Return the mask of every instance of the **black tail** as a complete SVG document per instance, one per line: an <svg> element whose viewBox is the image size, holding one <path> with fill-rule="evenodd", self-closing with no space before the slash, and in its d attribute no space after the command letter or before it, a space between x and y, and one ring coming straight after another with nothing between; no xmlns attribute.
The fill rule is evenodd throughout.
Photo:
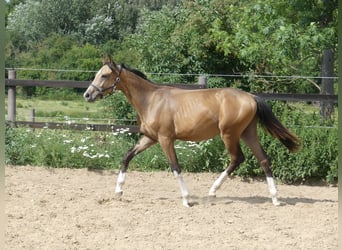
<svg viewBox="0 0 342 250"><path fill-rule="evenodd" d="M300 141L298 137L294 134L290 132L287 128L285 128L275 115L271 109L265 102L264 100L259 97L255 97L255 98L257 105L257 114L260 123L266 131L267 131L275 138L279 139L290 151L290 152L294 152L298 150L300 147Z"/></svg>

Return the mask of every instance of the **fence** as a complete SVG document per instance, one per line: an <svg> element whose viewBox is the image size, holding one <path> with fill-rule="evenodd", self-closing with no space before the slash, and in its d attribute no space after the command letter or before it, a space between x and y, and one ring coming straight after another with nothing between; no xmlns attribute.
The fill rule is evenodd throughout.
<svg viewBox="0 0 342 250"><path fill-rule="evenodd" d="M34 111L32 115L32 121L16 121L16 86L34 86L58 88L75 88L86 89L89 85L91 81L82 81L40 80L20 80L16 79L16 70L8 70L8 79L5 80L5 84L8 88L8 115L6 123L9 125L20 126L26 126L32 128L68 129L80 130L103 131L117 131L124 128L127 132L134 133L139 133L139 127L134 125L97 124L89 124L71 123L71 124L59 122L34 122ZM275 93L253 93L256 95L267 100L276 100L298 102L323 102L338 103L338 95L306 94L297 94ZM207 77L199 77L198 84L160 84L187 89L202 89L207 88Z"/></svg>

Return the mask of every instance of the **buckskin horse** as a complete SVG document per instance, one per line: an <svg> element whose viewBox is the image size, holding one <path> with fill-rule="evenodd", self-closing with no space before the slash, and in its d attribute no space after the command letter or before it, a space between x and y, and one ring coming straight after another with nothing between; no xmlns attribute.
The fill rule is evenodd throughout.
<svg viewBox="0 0 342 250"><path fill-rule="evenodd" d="M277 191L273 177L270 160L260 144L257 134L257 122L261 124L263 128L287 147L291 153L299 149L300 144L297 136L284 127L274 114L271 109L261 98L246 92L232 88L225 88L189 90L154 84L141 72L122 65L116 65L110 56L108 61L103 60L103 65L84 94L85 101L91 102L108 95L117 90L121 90L136 111L140 122L140 131L143 135L139 142L124 156L118 177L115 191L120 197L123 193L122 189L129 163L133 157L155 144L159 143L171 167L172 172L179 183L184 207L189 207L189 193L182 177L174 146L175 140L196 141L206 140L220 134L230 156L230 164L213 184L209 191L209 196L215 196L216 192L231 173L243 162L245 158L240 146L240 138L244 141L257 159L265 173L269 191L274 205L280 204L277 198Z"/></svg>

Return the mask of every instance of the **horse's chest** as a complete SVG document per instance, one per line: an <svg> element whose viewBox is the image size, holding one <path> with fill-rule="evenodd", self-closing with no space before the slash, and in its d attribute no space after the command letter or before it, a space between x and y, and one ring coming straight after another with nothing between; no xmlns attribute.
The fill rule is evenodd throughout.
<svg viewBox="0 0 342 250"><path fill-rule="evenodd" d="M156 139L158 138L159 127L157 123L154 121L150 121L148 122L142 122L140 126L140 131L145 135L151 138Z"/></svg>

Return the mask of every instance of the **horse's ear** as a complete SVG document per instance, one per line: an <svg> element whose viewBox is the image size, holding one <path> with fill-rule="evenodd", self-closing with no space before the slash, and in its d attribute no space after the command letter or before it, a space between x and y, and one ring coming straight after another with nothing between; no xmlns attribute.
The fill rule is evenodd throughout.
<svg viewBox="0 0 342 250"><path fill-rule="evenodd" d="M108 56L109 60L109 64L114 68L118 67L117 66L115 62L113 61L112 56L110 53Z"/></svg>
<svg viewBox="0 0 342 250"><path fill-rule="evenodd" d="M109 61L109 62L111 65L115 65L114 61L113 63L112 55L110 54L108 55Z"/></svg>
<svg viewBox="0 0 342 250"><path fill-rule="evenodd" d="M105 56L102 56L102 62L104 66L106 64L106 60Z"/></svg>

